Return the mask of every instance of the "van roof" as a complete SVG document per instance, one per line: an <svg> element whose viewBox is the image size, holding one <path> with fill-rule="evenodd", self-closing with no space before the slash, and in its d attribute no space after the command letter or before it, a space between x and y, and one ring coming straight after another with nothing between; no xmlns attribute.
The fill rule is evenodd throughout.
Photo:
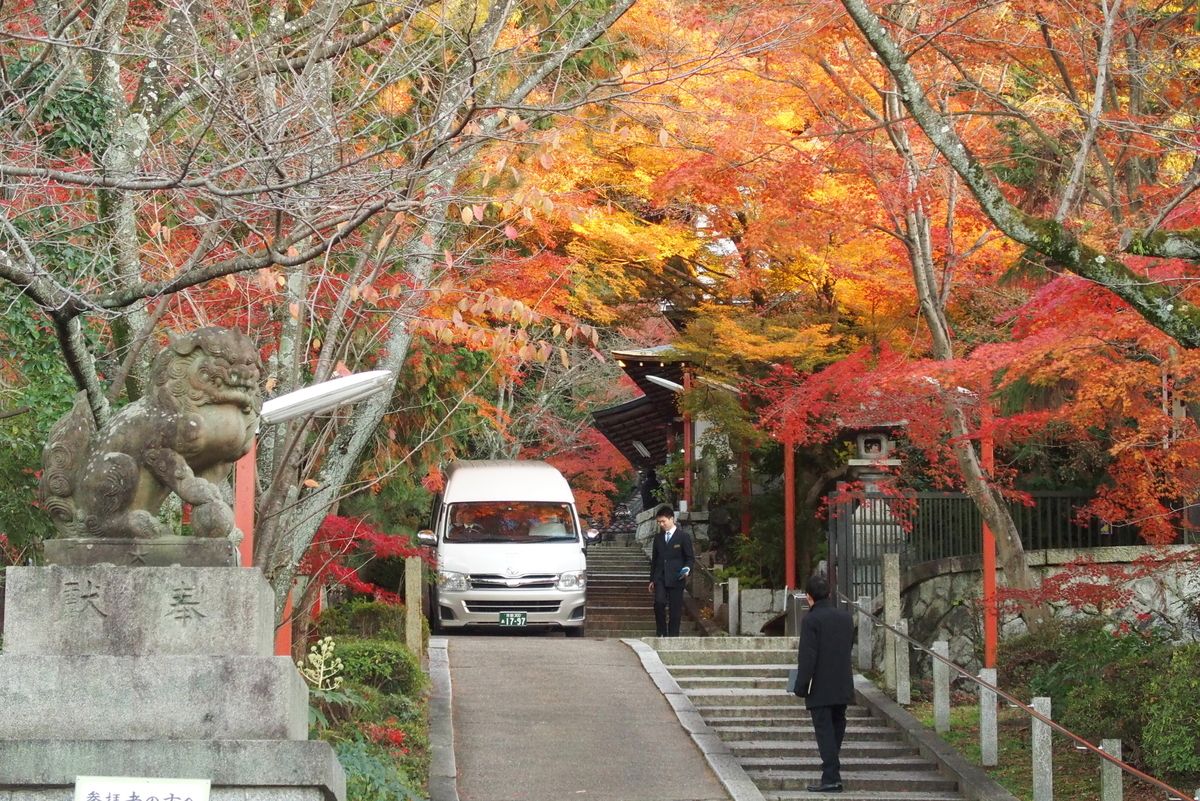
<svg viewBox="0 0 1200 801"><path fill-rule="evenodd" d="M574 503L574 497L569 484L557 469L545 462L533 460L477 460L453 462L449 467L443 497L445 503L516 500Z"/></svg>

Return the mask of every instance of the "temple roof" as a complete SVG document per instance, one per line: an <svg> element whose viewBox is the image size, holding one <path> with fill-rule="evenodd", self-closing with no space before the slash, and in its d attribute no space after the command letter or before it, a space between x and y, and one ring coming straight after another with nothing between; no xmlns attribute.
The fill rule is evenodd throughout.
<svg viewBox="0 0 1200 801"><path fill-rule="evenodd" d="M669 435L679 417L674 387L683 388L683 368L686 361L675 355L669 345L613 351L612 355L644 394L628 402L593 412L594 425L634 466L641 468L651 468L667 463Z"/></svg>

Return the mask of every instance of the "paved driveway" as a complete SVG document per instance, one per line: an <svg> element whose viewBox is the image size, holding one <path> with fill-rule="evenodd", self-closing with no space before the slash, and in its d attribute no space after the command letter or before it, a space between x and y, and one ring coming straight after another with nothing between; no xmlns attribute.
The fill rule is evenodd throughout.
<svg viewBox="0 0 1200 801"><path fill-rule="evenodd" d="M450 635L448 652L453 694L453 716L458 795L462 801L570 801L725 801L729 798L674 713L645 672L633 651L618 640L569 639L553 636Z"/></svg>

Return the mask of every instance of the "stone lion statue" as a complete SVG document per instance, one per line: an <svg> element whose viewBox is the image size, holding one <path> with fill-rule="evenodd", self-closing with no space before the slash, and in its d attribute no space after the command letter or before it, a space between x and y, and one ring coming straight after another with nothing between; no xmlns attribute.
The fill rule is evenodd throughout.
<svg viewBox="0 0 1200 801"><path fill-rule="evenodd" d="M77 395L72 411L55 423L44 450L40 492L42 503L52 516L60 536L153 539L172 533L157 517L163 501L171 491L192 507L191 524L195 536L241 538L221 487L236 461L251 450L261 407L259 383L262 366L258 352L247 337L222 327L207 327L173 337L154 360L148 394L118 411L98 433L84 392Z"/></svg>

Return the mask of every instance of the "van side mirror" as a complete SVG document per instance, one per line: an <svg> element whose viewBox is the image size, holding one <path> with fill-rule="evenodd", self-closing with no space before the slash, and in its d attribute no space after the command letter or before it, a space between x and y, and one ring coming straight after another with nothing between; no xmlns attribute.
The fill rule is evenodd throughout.
<svg viewBox="0 0 1200 801"><path fill-rule="evenodd" d="M433 547L437 545L437 538L433 531L428 529L424 529L417 532L417 537L418 541L421 545Z"/></svg>
<svg viewBox="0 0 1200 801"><path fill-rule="evenodd" d="M600 542L601 538L601 533L598 529L590 528L585 531L584 535L585 543L590 544L594 544Z"/></svg>

